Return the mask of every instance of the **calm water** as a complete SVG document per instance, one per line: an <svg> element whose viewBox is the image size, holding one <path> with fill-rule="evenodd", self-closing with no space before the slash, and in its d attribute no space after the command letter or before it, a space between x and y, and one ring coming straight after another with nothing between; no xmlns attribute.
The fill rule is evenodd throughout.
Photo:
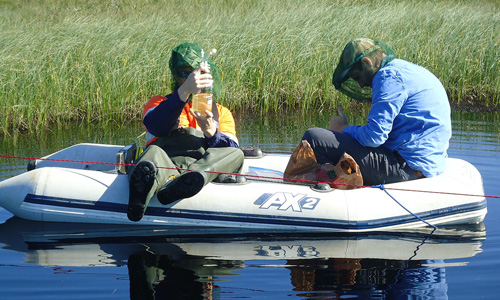
<svg viewBox="0 0 500 300"><path fill-rule="evenodd" d="M483 225L443 229L436 232L368 234L363 235L295 236L252 236L237 234L210 238L201 230L198 236L187 237L183 229L166 232L128 232L116 226L84 226L30 222L15 218L0 207L0 299L290 299L370 299L499 299L500 244L500 199L488 198L488 215ZM469 161L478 168L483 177L486 195L500 196L499 172L500 162L500 116L496 114L464 114L453 114L453 134L449 155ZM36 136L3 139L0 149L2 155L39 157L80 142L123 144L142 140L140 124L130 124L119 128L93 128L78 126L70 128L57 128ZM311 117L247 118L237 116L241 146L259 146L266 151L291 151L299 141L303 132L310 126L327 127L329 117L323 114ZM24 171L27 160L0 158L0 181Z"/></svg>

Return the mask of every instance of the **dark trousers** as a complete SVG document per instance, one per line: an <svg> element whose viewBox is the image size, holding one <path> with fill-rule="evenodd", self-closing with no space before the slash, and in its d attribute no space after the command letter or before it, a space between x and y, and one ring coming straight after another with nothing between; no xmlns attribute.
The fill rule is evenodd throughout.
<svg viewBox="0 0 500 300"><path fill-rule="evenodd" d="M302 140L307 140L314 151L318 163L321 164L327 163L336 164L344 152L352 156L360 168L363 179L364 185L374 185L391 183L417 179L418 177L412 171L404 161L399 160L395 153L382 146L374 148L372 147L365 147L358 143L356 140L345 134L322 128L310 128L304 134Z"/></svg>

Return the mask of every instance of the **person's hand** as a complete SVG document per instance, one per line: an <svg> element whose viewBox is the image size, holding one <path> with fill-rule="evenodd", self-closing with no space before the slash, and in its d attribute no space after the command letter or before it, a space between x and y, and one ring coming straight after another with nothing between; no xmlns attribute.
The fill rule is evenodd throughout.
<svg viewBox="0 0 500 300"><path fill-rule="evenodd" d="M190 114L196 119L198 125L202 130L205 136L209 138L215 135L217 129L213 118L213 113L207 110L205 112L205 116L191 108L190 110Z"/></svg>
<svg viewBox="0 0 500 300"><path fill-rule="evenodd" d="M347 117L344 112L341 106L339 106L338 109L338 116L333 116L329 124L329 129L334 131L341 132L347 127L349 126L349 123Z"/></svg>
<svg viewBox="0 0 500 300"><path fill-rule="evenodd" d="M208 65L201 64L201 65L195 68L195 69L182 84L179 88L178 91L180 99L185 102L191 94L198 93L202 88L206 88L212 86L213 82Z"/></svg>

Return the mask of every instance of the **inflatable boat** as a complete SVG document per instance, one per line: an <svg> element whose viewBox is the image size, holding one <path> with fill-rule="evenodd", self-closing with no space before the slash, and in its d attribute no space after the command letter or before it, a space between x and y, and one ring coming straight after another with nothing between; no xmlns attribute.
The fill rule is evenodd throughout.
<svg viewBox="0 0 500 300"><path fill-rule="evenodd" d="M128 201L128 176L125 170L135 156L135 145L77 144L45 157L31 161L28 165L28 171L0 182L0 205L18 217L36 221L57 222L142 225L235 228L246 228L257 232L267 230L300 232L357 232L404 229L455 224L476 224L482 222L487 212L487 207L481 175L474 166L464 160L448 158L446 171L435 177L373 187L361 187L349 190L335 189L321 183L299 184L283 179L283 174L291 154L263 153L255 149L245 149L246 156L241 174L245 175L246 181L230 183L209 183L195 196L164 206L154 197L140 222L129 221L126 214Z"/></svg>

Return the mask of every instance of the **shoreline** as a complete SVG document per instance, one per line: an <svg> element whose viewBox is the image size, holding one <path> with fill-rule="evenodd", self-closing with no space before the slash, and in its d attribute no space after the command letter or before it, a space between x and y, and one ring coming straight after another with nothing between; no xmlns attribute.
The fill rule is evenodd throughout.
<svg viewBox="0 0 500 300"><path fill-rule="evenodd" d="M98 117L93 120L87 120L84 118L74 118L65 120L49 121L42 125L36 122L31 123L31 127L27 122L23 124L15 130L13 128L13 123L11 122L8 129L0 127L0 137L35 134L40 130L49 130L57 126L67 127L76 124L88 126L100 126L99 123L105 123L111 126L116 126L120 127L118 120L110 119L104 122L97 121ZM300 109L284 109L278 112L268 113L259 112L255 110L245 109L232 109L233 115L243 115L248 114L252 117L263 118L274 118L278 117L283 113L300 115L305 116L309 116L314 112L321 112L321 114L328 114L329 109L333 113L337 106L333 105L331 107L325 108L326 107L313 109L299 113ZM459 103L455 101L450 103L452 113L491 113L500 112L500 105L486 105L469 101ZM370 106L365 103L358 103L354 101L346 104L344 109L351 111L352 114L364 115L368 113ZM134 122L140 123L141 119L141 114L139 111L134 114L121 115L119 118L123 124ZM100 119L105 119L102 115Z"/></svg>

